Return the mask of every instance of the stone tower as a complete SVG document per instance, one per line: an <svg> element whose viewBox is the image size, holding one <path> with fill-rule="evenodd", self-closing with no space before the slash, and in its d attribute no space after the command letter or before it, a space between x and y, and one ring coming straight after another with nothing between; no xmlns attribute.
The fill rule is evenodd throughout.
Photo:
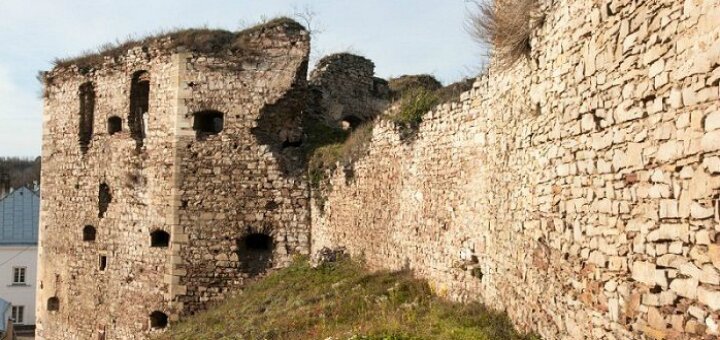
<svg viewBox="0 0 720 340"><path fill-rule="evenodd" d="M104 52L61 63L46 75L43 139L42 196L37 307L37 334L40 339L140 339L226 296L227 292L244 285L247 279L269 268L286 265L294 254L309 253L309 187L301 172L292 166L303 140L300 122L304 107L296 99L306 86L309 35L303 27L290 20L280 19L240 32L188 30L131 43Z"/></svg>

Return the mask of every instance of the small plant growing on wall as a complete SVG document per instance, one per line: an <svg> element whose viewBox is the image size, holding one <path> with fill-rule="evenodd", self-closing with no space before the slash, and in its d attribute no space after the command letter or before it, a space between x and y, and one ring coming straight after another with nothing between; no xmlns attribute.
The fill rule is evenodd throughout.
<svg viewBox="0 0 720 340"><path fill-rule="evenodd" d="M399 101L399 105L396 112L389 118L400 127L401 137L406 140L412 137L416 133L419 126L422 121L423 115L431 110L440 103L438 96L432 91L422 88L416 88L406 91Z"/></svg>

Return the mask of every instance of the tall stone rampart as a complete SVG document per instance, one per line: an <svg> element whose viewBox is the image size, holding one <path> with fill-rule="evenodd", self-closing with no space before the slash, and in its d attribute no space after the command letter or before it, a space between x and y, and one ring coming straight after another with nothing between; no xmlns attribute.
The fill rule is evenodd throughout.
<svg viewBox="0 0 720 340"><path fill-rule="evenodd" d="M342 168L331 176L331 191L313 193L323 196L324 209L312 209L312 252L325 247L345 247L354 255L363 257L372 268L409 268L429 281L437 293L461 301L477 300L506 312L523 329L536 331L547 339L713 337L720 333L720 207L720 25L720 3L716 0L615 1L557 1L549 8L544 25L533 39L531 59L509 71L492 70L457 102L443 105L426 114L414 141L403 140L394 124L381 120L376 124L367 155L356 161L350 178Z"/></svg>

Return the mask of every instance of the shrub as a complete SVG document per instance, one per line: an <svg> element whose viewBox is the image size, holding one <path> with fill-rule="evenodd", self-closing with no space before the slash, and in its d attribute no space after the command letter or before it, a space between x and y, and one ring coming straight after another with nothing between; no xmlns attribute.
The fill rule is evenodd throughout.
<svg viewBox="0 0 720 340"><path fill-rule="evenodd" d="M541 13L539 0L488 0L488 2L477 3L477 11L471 15L468 29L475 39L481 43L493 46L493 54L496 64L503 68L509 68L522 59L529 56L531 49L530 40L533 32L543 24L545 16Z"/></svg>
<svg viewBox="0 0 720 340"><path fill-rule="evenodd" d="M435 91L443 87L442 85L437 79L431 75L425 74L419 75L405 75L398 77L389 79L388 83L391 93L391 99L396 100L400 99L408 91L419 88L423 88L430 91Z"/></svg>
<svg viewBox="0 0 720 340"><path fill-rule="evenodd" d="M434 91L430 91L424 88L414 88L406 91L401 98L395 112L389 118L394 122L401 127L401 134L403 138L411 137L416 131L422 121L422 116L441 102Z"/></svg>

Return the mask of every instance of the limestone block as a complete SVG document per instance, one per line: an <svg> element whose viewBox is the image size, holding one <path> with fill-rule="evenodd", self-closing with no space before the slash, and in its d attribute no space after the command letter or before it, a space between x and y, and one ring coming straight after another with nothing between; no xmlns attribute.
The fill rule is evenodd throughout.
<svg viewBox="0 0 720 340"><path fill-rule="evenodd" d="M682 97L682 93L681 89L673 88L670 93L669 101L670 107L674 109L678 109L682 107L683 106Z"/></svg>
<svg viewBox="0 0 720 340"><path fill-rule="evenodd" d="M713 131L719 129L720 129L720 112L714 112L705 117L704 124L705 131Z"/></svg>
<svg viewBox="0 0 720 340"><path fill-rule="evenodd" d="M714 244L710 244L708 247L708 256L709 256L712 263L716 268L720 269L720 245Z"/></svg>
<svg viewBox="0 0 720 340"><path fill-rule="evenodd" d="M697 299L697 288L699 283L697 279L692 278L684 279L677 278L672 280L670 284L670 289L674 292L680 296L685 297L689 299Z"/></svg>
<svg viewBox="0 0 720 340"><path fill-rule="evenodd" d="M649 262L641 261L634 261L632 268L632 278L637 281L645 284L649 286L654 286L656 282L655 279L655 264Z"/></svg>
<svg viewBox="0 0 720 340"><path fill-rule="evenodd" d="M707 314L706 313L703 309L698 307L694 305L688 307L688 314L689 314L699 320L704 320Z"/></svg>
<svg viewBox="0 0 720 340"><path fill-rule="evenodd" d="M712 174L716 174L720 173L720 157L715 156L713 157L705 157L703 160L703 165L707 170L709 172Z"/></svg>
<svg viewBox="0 0 720 340"><path fill-rule="evenodd" d="M667 254L657 258L657 265L664 267L671 268L680 269L690 261L688 259L682 256L673 254Z"/></svg>
<svg viewBox="0 0 720 340"><path fill-rule="evenodd" d="M715 131L708 132L704 134L701 140L701 145L703 150L707 152L718 150L720 150L720 130L713 130Z"/></svg>
<svg viewBox="0 0 720 340"><path fill-rule="evenodd" d="M700 278L700 282L715 285L720 285L720 276L717 271L713 266L708 264L709 265L704 265L702 266L702 270Z"/></svg>
<svg viewBox="0 0 720 340"><path fill-rule="evenodd" d="M657 159L662 162L667 162L676 159L682 155L682 144L676 141L668 141L668 142L661 144L658 149L656 156Z"/></svg>
<svg viewBox="0 0 720 340"><path fill-rule="evenodd" d="M711 207L706 207L696 202L692 202L690 208L690 216L695 219L705 219L710 218L714 216L714 209Z"/></svg>
<svg viewBox="0 0 720 340"><path fill-rule="evenodd" d="M720 291L715 290L707 288L700 286L697 290L697 296L699 301L704 304L711 308L711 310L716 311L720 310Z"/></svg>
<svg viewBox="0 0 720 340"><path fill-rule="evenodd" d="M683 104L686 106L690 106L696 104L698 101L698 97L696 91L691 88L685 88L682 90L682 94Z"/></svg>
<svg viewBox="0 0 720 340"><path fill-rule="evenodd" d="M681 274L700 280L700 278L702 275L702 270L700 269L692 263L690 262L686 262L681 265L679 269Z"/></svg>
<svg viewBox="0 0 720 340"><path fill-rule="evenodd" d="M694 175L689 184L688 192L691 199L703 199L709 197L711 197L713 192L710 184L711 182L711 176L704 171L695 171Z"/></svg>
<svg viewBox="0 0 720 340"><path fill-rule="evenodd" d="M676 218L680 217L678 209L678 200L664 199L660 201L659 214L660 218Z"/></svg>
<svg viewBox="0 0 720 340"><path fill-rule="evenodd" d="M627 148L626 157L626 165L629 167L640 167L644 165L643 156L644 145L641 143L629 143Z"/></svg>
<svg viewBox="0 0 720 340"><path fill-rule="evenodd" d="M688 242L689 236L689 226L686 224L661 224L660 228L657 229L650 232L647 237L647 240L651 242L662 241L672 241L676 240L686 242Z"/></svg>

